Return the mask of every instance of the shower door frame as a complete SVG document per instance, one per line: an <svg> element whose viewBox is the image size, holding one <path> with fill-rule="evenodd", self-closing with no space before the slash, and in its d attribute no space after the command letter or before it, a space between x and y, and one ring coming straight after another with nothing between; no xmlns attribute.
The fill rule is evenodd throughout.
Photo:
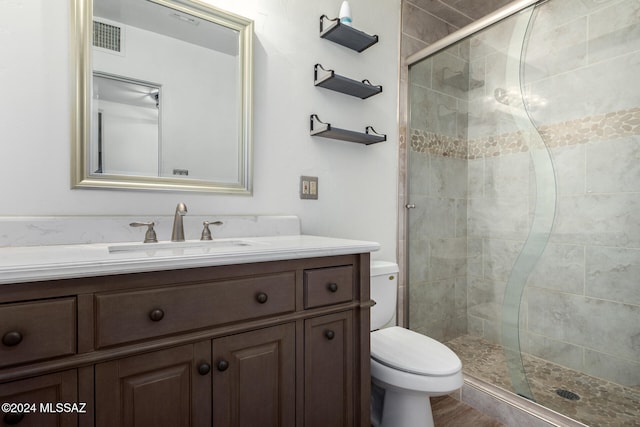
<svg viewBox="0 0 640 427"><path fill-rule="evenodd" d="M454 32L406 58L403 62L402 67L408 71L409 67L425 58L445 49L461 40L470 36L490 26L535 4L544 2L548 0L519 0L512 3Z"/></svg>

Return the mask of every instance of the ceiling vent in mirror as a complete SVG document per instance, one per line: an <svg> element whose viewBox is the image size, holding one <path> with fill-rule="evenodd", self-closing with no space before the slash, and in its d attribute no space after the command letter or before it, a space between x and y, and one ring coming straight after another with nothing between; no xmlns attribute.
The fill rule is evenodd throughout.
<svg viewBox="0 0 640 427"><path fill-rule="evenodd" d="M94 20L93 23L93 46L120 53L122 49L122 45L121 40L123 31L120 26L110 24Z"/></svg>

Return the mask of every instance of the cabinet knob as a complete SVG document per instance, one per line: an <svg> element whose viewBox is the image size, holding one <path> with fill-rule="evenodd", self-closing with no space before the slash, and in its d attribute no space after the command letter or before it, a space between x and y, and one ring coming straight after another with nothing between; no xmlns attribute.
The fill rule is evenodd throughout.
<svg viewBox="0 0 640 427"><path fill-rule="evenodd" d="M17 331L10 331L5 334L2 338L2 343L6 346L13 346L17 345L22 341L23 337L21 333Z"/></svg>
<svg viewBox="0 0 640 427"><path fill-rule="evenodd" d="M15 425L22 421L24 417L24 413L14 412L9 412L11 413L6 413L3 418L3 422L7 425Z"/></svg>
<svg viewBox="0 0 640 427"><path fill-rule="evenodd" d="M337 292L338 288L338 285L335 283L329 283L327 286L328 290L333 293Z"/></svg>
<svg viewBox="0 0 640 427"><path fill-rule="evenodd" d="M331 330L326 330L324 334L327 339L329 340L333 340L335 336L335 332Z"/></svg>
<svg viewBox="0 0 640 427"><path fill-rule="evenodd" d="M164 316L164 314L163 310L159 309L154 309L149 313L149 317L152 321L156 322L162 320Z"/></svg>
<svg viewBox="0 0 640 427"><path fill-rule="evenodd" d="M229 366L229 362L225 360L220 360L217 365L217 369L222 372L227 370Z"/></svg>
<svg viewBox="0 0 640 427"><path fill-rule="evenodd" d="M207 363L202 363L202 364L198 366L198 371L200 375L205 375L209 373L211 369L211 366Z"/></svg>
<svg viewBox="0 0 640 427"><path fill-rule="evenodd" d="M265 293L261 292L256 295L256 300L261 304L262 304L266 303L268 299L268 295Z"/></svg>

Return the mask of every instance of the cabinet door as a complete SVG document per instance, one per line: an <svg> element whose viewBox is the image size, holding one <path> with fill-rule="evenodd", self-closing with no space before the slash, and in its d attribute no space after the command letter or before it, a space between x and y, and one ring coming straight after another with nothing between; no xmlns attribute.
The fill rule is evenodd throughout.
<svg viewBox="0 0 640 427"><path fill-rule="evenodd" d="M45 375L29 379L0 384L0 403L28 404L25 411L8 413L0 410L0 426L18 425L22 427L69 427L78 425L78 418L86 408L76 405L77 412L67 412L55 413L55 403L62 403L77 404L77 375L75 370Z"/></svg>
<svg viewBox="0 0 640 427"><path fill-rule="evenodd" d="M192 345L187 345L121 359L96 365L95 370L96 398L96 426L143 427L182 427L211 425L211 403L210 340Z"/></svg>
<svg viewBox="0 0 640 427"><path fill-rule="evenodd" d="M304 411L305 427L327 427L354 426L353 367L353 341L352 312L343 312L314 318L305 321L305 382Z"/></svg>
<svg viewBox="0 0 640 427"><path fill-rule="evenodd" d="M217 427L279 427L293 426L295 422L295 326L291 323L225 337L213 340L213 424Z"/></svg>

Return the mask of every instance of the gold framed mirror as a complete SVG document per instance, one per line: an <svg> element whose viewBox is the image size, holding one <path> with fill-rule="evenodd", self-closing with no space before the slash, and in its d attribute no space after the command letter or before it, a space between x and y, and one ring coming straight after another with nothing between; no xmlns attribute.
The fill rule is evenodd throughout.
<svg viewBox="0 0 640 427"><path fill-rule="evenodd" d="M253 24L251 20L219 9L197 0L71 0L73 79L71 188L110 188L212 192L248 195L252 193Z"/></svg>

